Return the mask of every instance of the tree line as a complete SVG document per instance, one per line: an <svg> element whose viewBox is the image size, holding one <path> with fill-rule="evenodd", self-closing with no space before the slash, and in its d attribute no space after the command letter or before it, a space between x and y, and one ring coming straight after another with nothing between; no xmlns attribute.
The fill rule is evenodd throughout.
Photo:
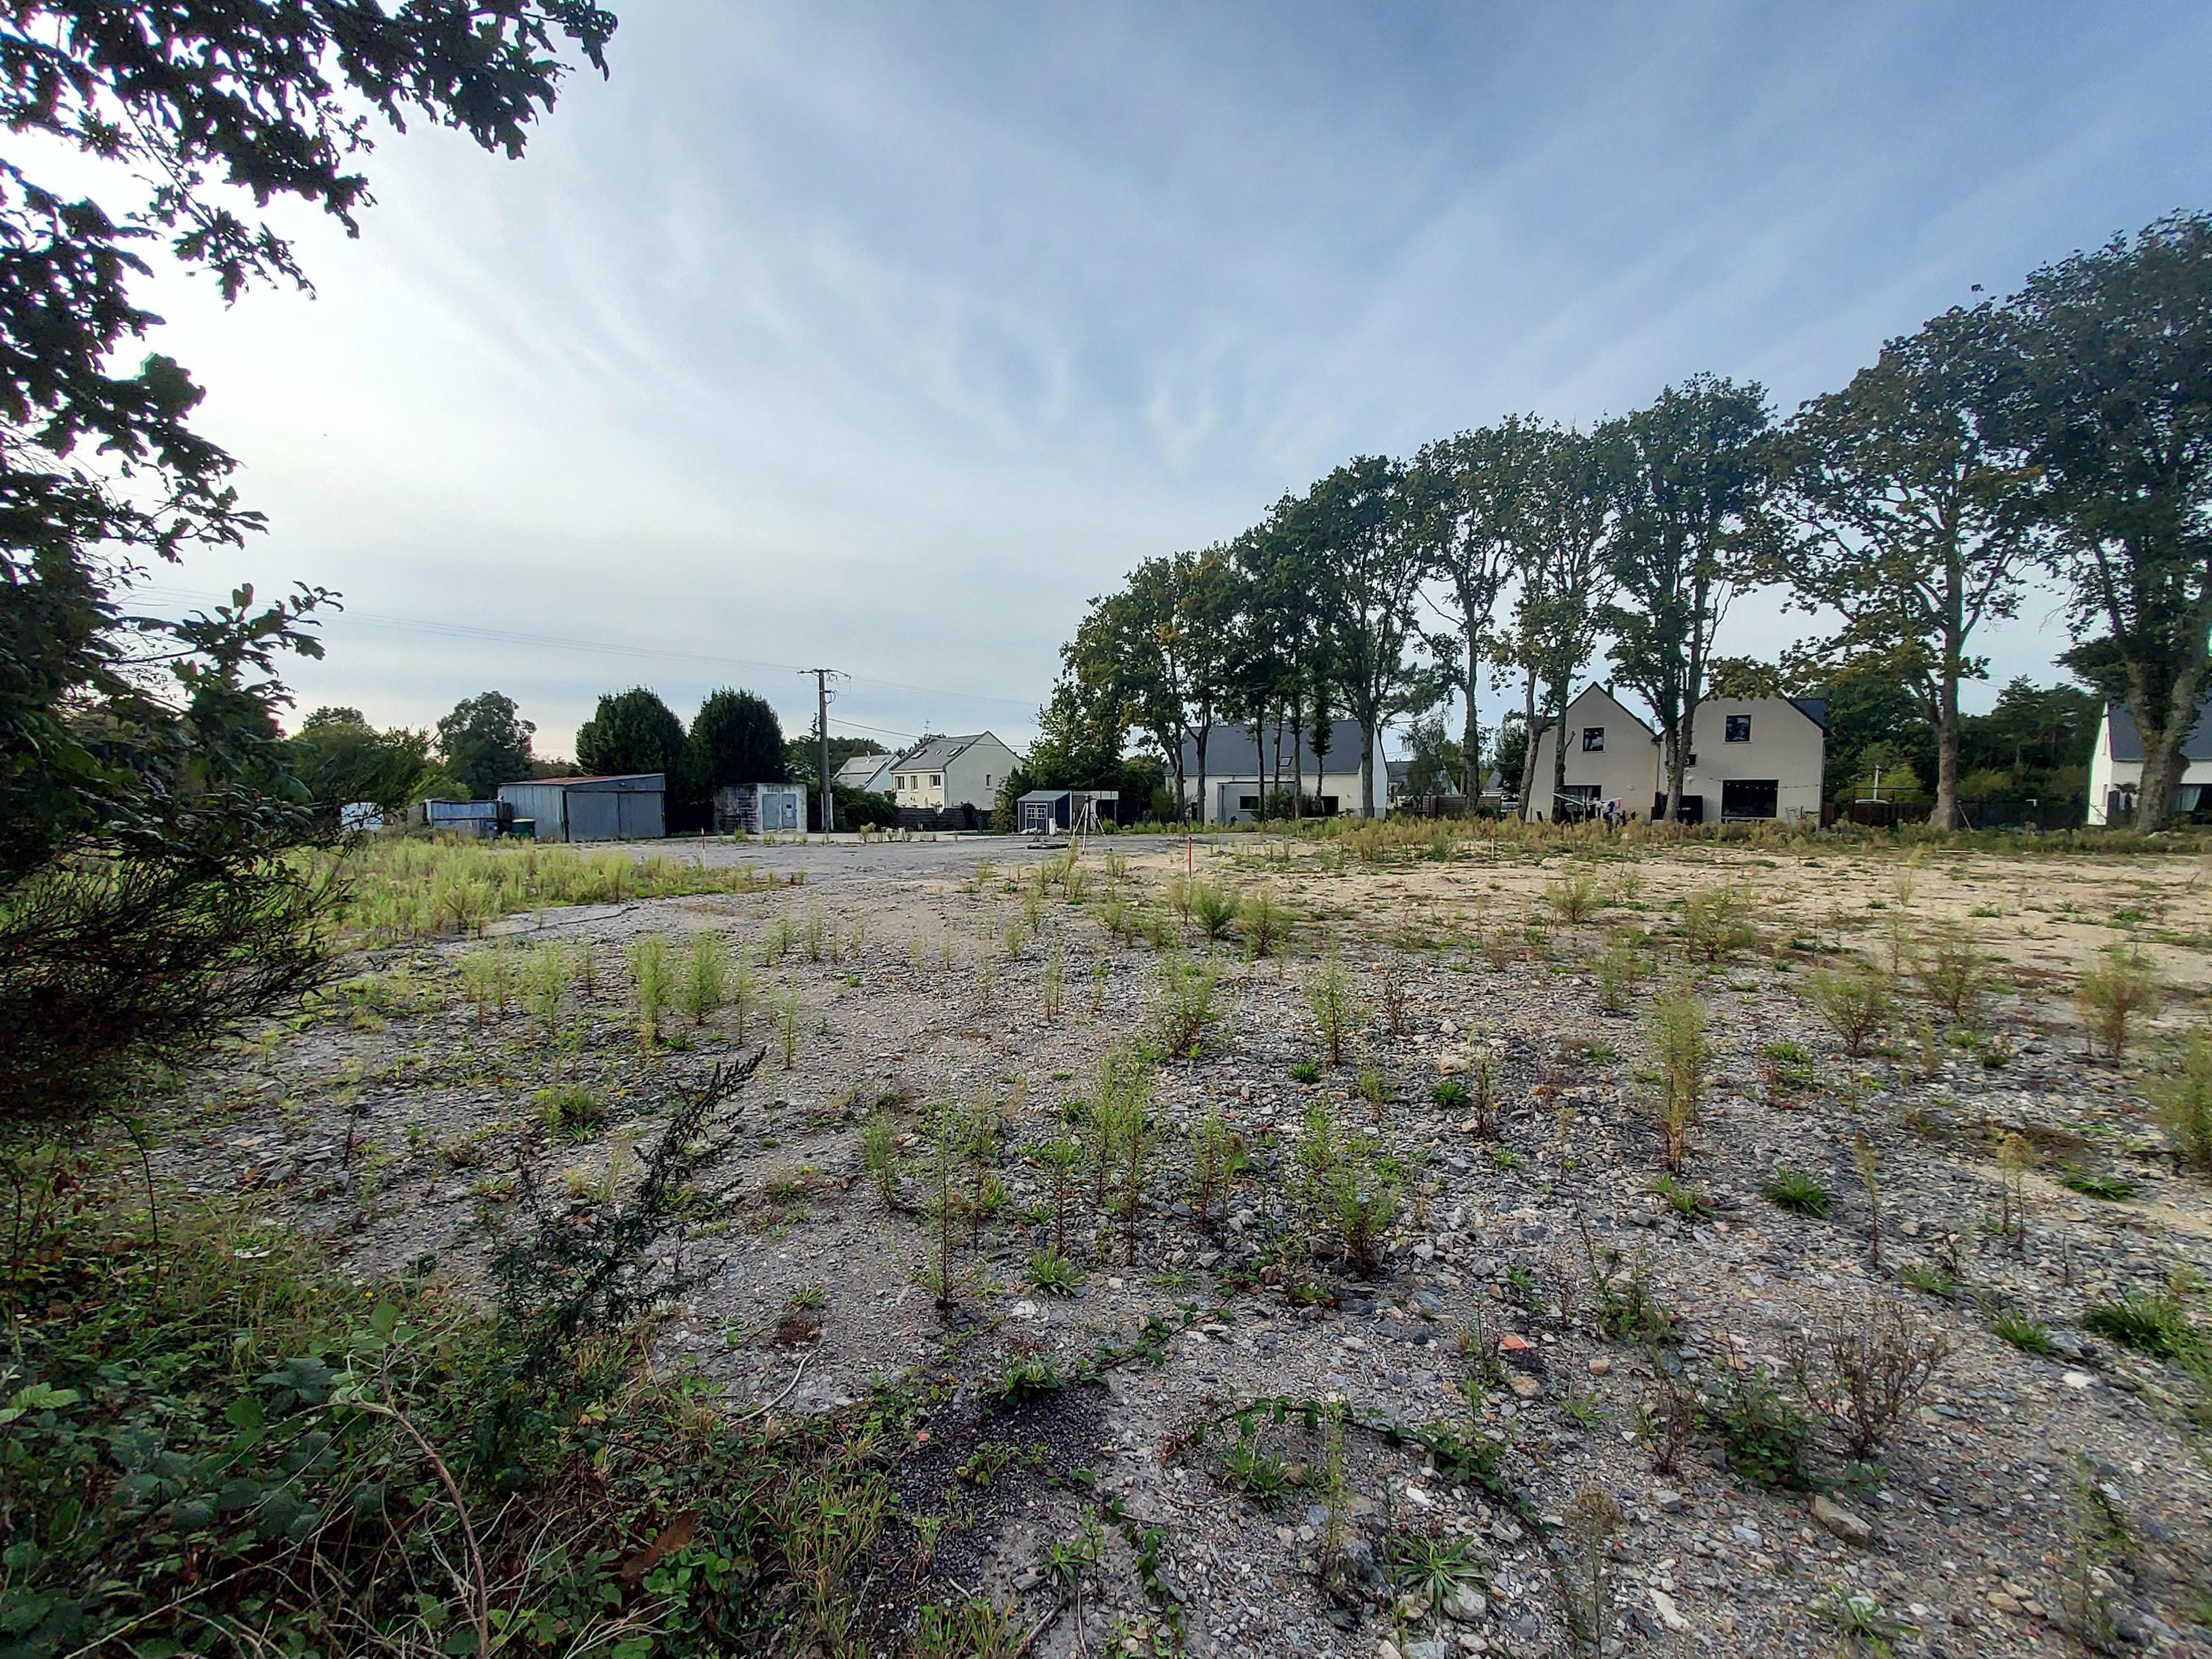
<svg viewBox="0 0 2212 1659"><path fill-rule="evenodd" d="M1959 709L1960 684L1988 672L1976 644L1986 623L2014 616L2033 580L2048 578L2065 594L2072 643L2058 659L2099 697L2124 702L2144 738L2137 824L2155 830L2172 817L2187 737L2204 702L2212 623L2212 217L2180 212L2035 270L2011 296L1952 308L1883 349L1844 386L1780 417L1763 386L1701 374L1588 429L1522 414L1425 445L1409 459L1359 456L1272 506L1257 525L1222 544L1146 560L1081 618L1042 721L1048 751L1120 757L1133 737L1158 750L1182 801L1190 771L1203 798L1208 730L1223 721L1310 736L1317 753L1334 718L1351 717L1363 732L1361 811L1376 812L1375 743L1385 724L1459 702L1458 787L1477 793L1485 756L1478 693L1492 683L1519 693L1518 793L1523 811L1541 786L1528 734L1557 720L1601 648L1612 678L1649 707L1662 744L1666 812L1678 815L1697 708L1723 684L1778 691L1817 682L1893 695L1926 735L1936 826L1956 827L1969 729ZM1775 587L1820 630L1782 665L1720 657L1717 636L1735 600ZM1556 744L1547 794L1563 790L1564 749Z"/></svg>

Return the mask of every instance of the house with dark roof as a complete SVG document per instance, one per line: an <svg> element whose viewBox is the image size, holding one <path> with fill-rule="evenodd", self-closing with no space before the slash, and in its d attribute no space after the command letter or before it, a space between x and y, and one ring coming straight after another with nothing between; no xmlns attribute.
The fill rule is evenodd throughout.
<svg viewBox="0 0 2212 1659"><path fill-rule="evenodd" d="M1820 818L1824 787L1826 706L1821 698L1708 698L1700 702L1694 717L1685 767L1682 817L1686 821ZM1547 721L1539 730L1529 817L1550 819L1585 817L1611 803L1621 812L1639 817L1664 816L1667 781L1665 747L1655 728L1616 697L1609 686L1593 684L1571 702L1560 723L1568 744L1564 785L1555 799L1552 792L1558 733Z"/></svg>
<svg viewBox="0 0 2212 1659"><path fill-rule="evenodd" d="M2090 760L2087 823L2101 827L2132 814L2141 785L2145 750L2141 732L2124 703L2115 701L2106 704ZM2185 765L2174 806L2177 817L2186 818L2212 813L2212 706L2201 712L2181 746Z"/></svg>
<svg viewBox="0 0 2212 1659"><path fill-rule="evenodd" d="M899 808L940 811L965 805L988 813L994 805L999 787L1020 763L1020 757L994 734L988 732L967 735L929 737L880 769L890 775L891 790Z"/></svg>
<svg viewBox="0 0 2212 1659"><path fill-rule="evenodd" d="M1341 720L1330 723L1327 748L1317 755L1311 744L1312 732L1286 721L1218 724L1207 728L1203 780L1195 742L1187 739L1182 746L1184 801L1204 823L1247 822L1261 817L1267 796L1297 790L1310 801L1318 798L1322 814L1358 812L1361 801L1362 732L1357 720ZM1379 742L1373 760L1376 811L1385 809L1388 775Z"/></svg>

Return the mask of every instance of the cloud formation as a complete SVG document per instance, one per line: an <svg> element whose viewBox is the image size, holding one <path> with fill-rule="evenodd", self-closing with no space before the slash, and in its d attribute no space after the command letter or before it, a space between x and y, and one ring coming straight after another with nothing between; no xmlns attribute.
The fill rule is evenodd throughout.
<svg viewBox="0 0 2212 1659"><path fill-rule="evenodd" d="M460 696L494 686L516 696L557 753L603 690L647 683L685 715L713 684L752 685L802 725L817 662L852 672L837 715L885 733L990 726L1019 741L1083 605L1141 557L1231 536L1279 495L1356 453L1395 452L1517 409L1587 422L1701 369L1764 380L1783 409L1834 385L1926 315L2169 210L2212 202L2207 108L2194 83L2212 33L2203 8L1851 7L805 6L632 0L604 84L580 76L519 164L434 131L386 138L368 165L380 200L357 242L307 225L301 244L319 296L259 294L224 313L202 285L163 285L164 339L211 387L203 425L245 461L241 488L274 525L263 545L156 578L173 592L307 579L345 592L327 659L296 674L303 704L350 702L381 722L428 725ZM1996 673L2049 672L2048 601L1991 641ZM1742 606L1724 649L1771 653L1800 629L1764 600Z"/></svg>

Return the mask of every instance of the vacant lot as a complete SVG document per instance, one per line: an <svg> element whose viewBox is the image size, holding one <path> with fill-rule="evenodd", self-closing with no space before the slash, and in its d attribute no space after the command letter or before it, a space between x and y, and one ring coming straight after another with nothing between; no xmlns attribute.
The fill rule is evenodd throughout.
<svg viewBox="0 0 2212 1659"><path fill-rule="evenodd" d="M670 1100L756 1047L766 1058L716 1124L732 1145L663 1245L692 1282L650 1338L657 1365L690 1368L726 1410L836 1421L886 1385L918 1391L904 1441L862 1449L893 1493L846 1582L864 1651L902 1651L922 1606L1012 1605L1003 1646L978 1625L947 1651L1279 1654L1663 1652L1800 1654L1884 1640L1899 1652L1993 1655L2131 1644L2179 1654L2212 1643L2207 1395L2212 1182L2154 1107L2187 1109L2185 1037L2212 981L2212 905L2201 860L1429 836L1392 829L1313 839L1091 842L1078 857L991 843L653 850L708 864L717 890L538 910L371 952L325 1006L195 1080L158 1156L176 1181L295 1218L363 1281L431 1271L468 1286L527 1204L584 1215L619 1200Z"/></svg>

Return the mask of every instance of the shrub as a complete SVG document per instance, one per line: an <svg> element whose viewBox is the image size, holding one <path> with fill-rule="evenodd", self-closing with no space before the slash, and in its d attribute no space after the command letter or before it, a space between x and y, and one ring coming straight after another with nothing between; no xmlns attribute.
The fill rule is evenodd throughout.
<svg viewBox="0 0 2212 1659"><path fill-rule="evenodd" d="M1814 1176L1804 1171L1785 1169L1778 1171L1763 1189L1764 1197L1780 1209L1812 1218L1826 1218L1832 1202L1832 1196Z"/></svg>
<svg viewBox="0 0 2212 1659"><path fill-rule="evenodd" d="M1309 977L1305 988L1308 1005L1320 1041L1333 1067L1343 1065L1346 1046L1363 1016L1349 977L1340 963L1333 958L1318 966Z"/></svg>
<svg viewBox="0 0 2212 1659"><path fill-rule="evenodd" d="M1662 1160L1668 1173L1680 1175L1686 1165L1689 1128L1696 1120L1705 1090L1707 1064L1711 1055L1705 1006L1701 1000L1687 991L1679 991L1654 1001L1646 1020L1646 1030L1660 1066L1659 1093L1653 1107L1662 1131Z"/></svg>
<svg viewBox="0 0 2212 1659"><path fill-rule="evenodd" d="M1691 892L1683 902L1682 933L1689 956L1719 962L1754 944L1759 935L1750 921L1753 903L1747 891L1734 885L1716 885Z"/></svg>
<svg viewBox="0 0 2212 1659"><path fill-rule="evenodd" d="M1255 959L1267 957L1286 939L1289 930L1289 917L1268 888L1259 887L1246 894L1239 904L1237 920L1249 954Z"/></svg>
<svg viewBox="0 0 2212 1659"><path fill-rule="evenodd" d="M1186 921L1195 925L1208 941L1217 941L1227 936L1235 925L1239 908L1236 896L1209 882L1197 882L1188 884Z"/></svg>
<svg viewBox="0 0 2212 1659"><path fill-rule="evenodd" d="M2115 944L2106 948L2098 961L2078 975L2074 999L2094 1039L2101 1042L2109 1057L2117 1062L2123 1058L2131 1026L2137 1018L2154 1017L2163 1000L2163 978L2155 964L2133 947Z"/></svg>
<svg viewBox="0 0 2212 1659"><path fill-rule="evenodd" d="M1812 1424L1802 1411L1782 1393L1763 1365L1744 1372L1723 1371L1712 1390L1697 1402L1698 1424L1720 1444L1733 1473L1747 1483L1775 1490L1806 1491L1812 1484L1805 1457Z"/></svg>
<svg viewBox="0 0 2212 1659"><path fill-rule="evenodd" d="M684 1007L696 1024L703 1024L725 1001L726 966L722 940L712 933L700 933L692 939L684 989Z"/></svg>
<svg viewBox="0 0 2212 1659"><path fill-rule="evenodd" d="M2146 1088L2154 1106L2173 1141L2178 1162L2212 1173L2212 1033L2200 1030L2191 1031L2179 1066L2148 1080Z"/></svg>
<svg viewBox="0 0 2212 1659"><path fill-rule="evenodd" d="M1206 1032L1219 1016L1214 1001L1218 981L1218 968L1211 959L1189 959L1176 956L1163 961L1156 975L1156 1030L1161 1047L1172 1056L1195 1058L1202 1048Z"/></svg>
<svg viewBox="0 0 2212 1659"><path fill-rule="evenodd" d="M1790 1366L1800 1394L1843 1437L1856 1458L1865 1461L1879 1450L1953 1349L1944 1334L1923 1325L1899 1304L1879 1299L1857 1320L1837 1313L1820 1336L1797 1339Z"/></svg>
<svg viewBox="0 0 2212 1659"><path fill-rule="evenodd" d="M1888 981L1870 963L1861 962L1847 968L1815 969L1805 975L1802 995L1843 1042L1847 1054L1855 1058L1863 1054L1868 1045L1887 1030L1894 1017L1894 1004Z"/></svg>
<svg viewBox="0 0 2212 1659"><path fill-rule="evenodd" d="M630 966L637 995L641 1032L649 1043L659 1043L662 1020L673 988L668 941L665 934L651 933L636 939L630 951Z"/></svg>
<svg viewBox="0 0 2212 1659"><path fill-rule="evenodd" d="M1923 995L1954 1024L1972 1022L1985 993L1989 957L1975 942L1972 933L1956 918L1944 918L1927 929L1913 969Z"/></svg>
<svg viewBox="0 0 2212 1659"><path fill-rule="evenodd" d="M1576 926L1588 920L1605 902L1595 878L1589 871L1577 869L1563 873L1545 889L1545 901L1561 921Z"/></svg>

